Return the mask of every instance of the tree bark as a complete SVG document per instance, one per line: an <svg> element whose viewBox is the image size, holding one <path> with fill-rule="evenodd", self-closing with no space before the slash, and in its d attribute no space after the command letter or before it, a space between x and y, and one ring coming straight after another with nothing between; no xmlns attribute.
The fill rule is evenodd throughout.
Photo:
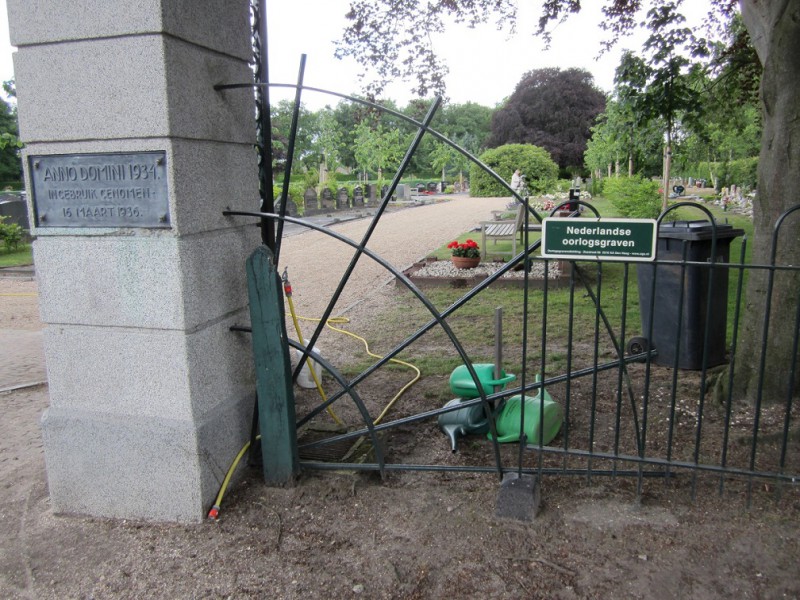
<svg viewBox="0 0 800 600"><path fill-rule="evenodd" d="M668 209L670 189L671 165L672 146L671 148L671 134L669 130L667 133L667 140L663 154L663 176L662 180L663 184L662 195L662 213Z"/></svg>
<svg viewBox="0 0 800 600"><path fill-rule="evenodd" d="M773 237L777 235L777 248L774 265L800 265L800 210L790 214L776 235L774 228L779 216L800 203L800 0L741 0L742 14L763 67L760 95L763 115L763 131L759 162L757 195L754 204L753 264L769 265L772 260ZM775 271L771 298L767 297L770 276L768 270L754 268L749 274L740 340L738 344L734 383L734 396L752 401L760 397L766 402L781 402L787 399L792 365L796 367L794 394L798 396L800 357L792 355L800 281L800 274L796 271ZM760 374L762 342L765 338L764 374ZM768 305L770 309L769 323L764 323Z"/></svg>

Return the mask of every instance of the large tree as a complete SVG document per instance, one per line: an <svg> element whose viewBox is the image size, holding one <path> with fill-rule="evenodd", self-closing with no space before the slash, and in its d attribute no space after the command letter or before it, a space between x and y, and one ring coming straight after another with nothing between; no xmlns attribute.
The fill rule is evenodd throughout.
<svg viewBox="0 0 800 600"><path fill-rule="evenodd" d="M797 191L800 187L800 83L800 0L711 0L718 16L731 20L738 4L762 67L760 92L763 126L759 166L758 193L754 206L753 262L764 264L770 263L773 227L778 217L798 203ZM352 0L348 17L350 23L343 36L339 52L355 57L385 81L412 73L420 91L443 91L444 75L433 47L433 39L447 21L476 24L494 20L501 27L516 29L517 6L514 0ZM765 377L758 377L759 365L747 360L738 361L736 390L752 398L762 382L764 399L780 400L786 393L787 375L800 360L793 352L794 323L800 277L796 272L779 272L774 283L773 317L769 329ZM749 278L744 328L739 347L755 350L761 347L767 288L767 270L754 270ZM601 25L609 31L611 43L638 26L641 21L637 14L644 4L641 0L603 0L603 10L607 18ZM579 0L543 0L537 31L546 36L548 25L581 10ZM800 264L799 228L796 215L784 226L778 247L777 259L780 264ZM679 6L682 0L651 0L646 4L653 10ZM693 29L699 29L701 24L693 23Z"/></svg>
<svg viewBox="0 0 800 600"><path fill-rule="evenodd" d="M316 140L318 132L317 118L316 114L307 110L305 106L301 105L299 115L299 121L295 139L295 147L293 167L293 172L297 173L306 170L317 169L321 161L321 157ZM283 173L286 162L286 149L288 148L294 102L289 100L283 100L272 105L271 109L273 133L273 145L274 169L275 173Z"/></svg>
<svg viewBox="0 0 800 600"><path fill-rule="evenodd" d="M800 0L741 0L742 16L763 68L760 91L763 127L758 173L758 193L754 202L754 229L753 252L754 261L765 264L770 262L774 226L780 215L800 201L797 192L800 188L800 54ZM779 400L785 396L786 385L792 365L799 367L800 359L792 355L793 339L797 332L788 324L794 324L800 278L797 272L778 272L774 282L773 318L768 326L764 399ZM759 348L764 332L764 311L766 303L768 271L756 270L750 274L747 292L742 348ZM777 264L800 265L800 225L796 214L783 228L777 250ZM737 366L735 387L750 397L755 397L760 382L758 377L759 365L753 360L741 360ZM795 369L796 379L800 378L800 367Z"/></svg>
<svg viewBox="0 0 800 600"><path fill-rule="evenodd" d="M591 135L590 129L596 118L605 109L605 95L593 85L593 77L588 71L577 69L544 68L530 71L523 76L504 106L497 110L492 117L492 133L487 143L490 148L513 143L532 144L545 148L562 170L571 167L581 169L587 142Z"/></svg>
<svg viewBox="0 0 800 600"><path fill-rule="evenodd" d="M587 145L587 150L584 156L586 166L595 175L614 174L619 175L625 173L629 176L638 173L648 176L660 175L661 162L658 160L663 142L663 130L658 123L641 124L633 112L633 107L628 104L615 92L616 99L610 99L607 103L605 112L600 115L596 124L592 129L592 136Z"/></svg>
<svg viewBox="0 0 800 600"><path fill-rule="evenodd" d="M22 146L18 138L18 128L16 108L15 104L0 98L0 185L4 188L8 186L16 187L21 183L22 170L19 149ZM10 98L14 98L16 95L14 79L3 82L3 89Z"/></svg>

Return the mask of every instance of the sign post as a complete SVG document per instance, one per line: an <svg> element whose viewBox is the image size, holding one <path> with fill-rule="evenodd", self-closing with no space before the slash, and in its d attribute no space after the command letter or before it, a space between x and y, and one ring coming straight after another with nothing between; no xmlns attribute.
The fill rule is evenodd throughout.
<svg viewBox="0 0 800 600"><path fill-rule="evenodd" d="M607 219L545 218L543 222L542 245L542 257L571 260L584 259L651 262L655 259L657 238L656 231L657 222L652 219Z"/></svg>

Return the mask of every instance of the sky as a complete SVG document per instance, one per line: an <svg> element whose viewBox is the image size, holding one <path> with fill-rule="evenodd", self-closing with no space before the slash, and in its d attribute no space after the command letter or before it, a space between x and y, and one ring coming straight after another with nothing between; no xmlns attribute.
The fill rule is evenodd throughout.
<svg viewBox="0 0 800 600"><path fill-rule="evenodd" d="M602 42L609 35L598 26L603 18L599 0L583 2L584 9L554 29L551 47L546 50L541 39L533 35L538 19L540 2L520 1L518 31L514 38L497 31L492 23L474 29L449 25L446 33L433 37L434 47L450 68L447 84L447 94L452 102L461 103L472 101L492 108L513 92L516 85L525 73L534 69L549 67L582 68L592 73L597 86L608 93L612 90L614 73L624 49L639 50L645 37L643 33L625 39L611 51L598 59ZM267 9L270 63L270 77L273 82L296 83L301 53L307 55L305 81L307 85L349 94L358 90L357 76L361 68L351 60L347 62L333 58L334 40L345 28L349 0L267 0ZM690 0L685 3L684 10L691 22L700 23L708 12L709 0ZM404 82L390 86L385 94L403 106L414 96L409 92L413 83ZM303 99L309 108L316 109L327 103L335 104L338 99L308 92ZM288 91L283 97L294 97Z"/></svg>
<svg viewBox="0 0 800 600"><path fill-rule="evenodd" d="M624 49L639 50L645 35L641 34L625 39L610 52L598 57L602 42L608 36L598 25L603 19L598 0L584 2L582 11L554 29L551 48L546 50L542 41L533 35L538 16L538 2L520 1L518 33L512 38L488 24L475 29L450 25L446 32L433 37L434 47L450 68L447 84L447 94L452 102L461 103L471 101L490 107L495 106L512 93L516 84L527 71L544 67L582 68L592 73L597 87L608 92L612 91L614 72ZM307 54L305 85L351 94L359 91L358 75L362 68L351 59L339 60L334 58L334 41L345 28L349 0L267 0L267 10L271 81L278 83L296 83L301 54ZM13 78L12 48L9 42L6 0L0 0L0 82ZM397 81L388 88L386 95L402 106L414 97L410 90L413 83ZM306 91L303 103L312 110L338 103L338 98ZM708 10L709 0L690 0L684 8L692 22L699 23ZM271 100L295 97L293 92L276 90L271 93Z"/></svg>
<svg viewBox="0 0 800 600"><path fill-rule="evenodd" d="M6 0L0 0L0 81L6 81L13 78L14 73L13 69L12 54L14 48L10 45L8 19L6 4Z"/></svg>

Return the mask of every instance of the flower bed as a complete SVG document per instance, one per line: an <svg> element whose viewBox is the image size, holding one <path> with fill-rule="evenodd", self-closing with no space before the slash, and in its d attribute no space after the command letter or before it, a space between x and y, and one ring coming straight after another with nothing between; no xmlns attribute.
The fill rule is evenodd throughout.
<svg viewBox="0 0 800 600"><path fill-rule="evenodd" d="M506 263L498 262L490 262L480 263L476 268L468 269L458 269L448 260L438 260L434 258L428 258L414 264L403 272L417 287L473 287L478 284L501 268ZM520 269L509 271L491 285L507 287L522 287L524 283L524 271ZM541 287L544 276L544 263L540 261L534 261L529 281L533 287ZM548 271L549 285L559 285L563 279L561 262L551 262ZM401 282L397 280L397 286L403 286Z"/></svg>

